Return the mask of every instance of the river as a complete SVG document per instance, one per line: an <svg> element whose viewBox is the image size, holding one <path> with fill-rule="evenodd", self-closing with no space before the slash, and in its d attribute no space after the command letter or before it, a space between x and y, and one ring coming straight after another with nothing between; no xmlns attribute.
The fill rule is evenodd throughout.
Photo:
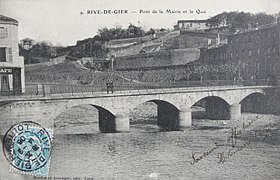
<svg viewBox="0 0 280 180"><path fill-rule="evenodd" d="M233 155L223 163L219 163L218 153L226 152L231 148L227 139L231 131L229 121L195 120L193 128L185 131L159 132L151 113L149 123L144 127L136 123L131 128L131 133L98 133L97 122L92 122L89 129L89 114L85 113L88 108L83 108L72 110L72 115L67 113L59 117L55 130L52 148L50 170L49 175L50 179L75 179L115 179L126 180L143 179L164 179L168 180L198 179L255 179L280 179L280 125L271 127L266 133L267 139L261 140L257 135L248 146ZM254 132L254 129L262 128L264 124L272 121L279 122L277 117L266 115L252 125L249 132ZM57 133L69 131L79 130L85 133L88 129L94 132L90 134L63 134ZM193 164L192 153L197 158L204 153L216 147L217 148L197 162ZM245 136L237 140L237 144L243 145L249 140ZM247 121L255 116L246 115L243 121ZM84 123L78 123L73 119L73 115ZM25 176L24 179L34 179L33 177ZM71 123L62 123L64 120ZM142 119L141 123L147 121ZM79 112L83 109L83 113L78 113Z"/></svg>

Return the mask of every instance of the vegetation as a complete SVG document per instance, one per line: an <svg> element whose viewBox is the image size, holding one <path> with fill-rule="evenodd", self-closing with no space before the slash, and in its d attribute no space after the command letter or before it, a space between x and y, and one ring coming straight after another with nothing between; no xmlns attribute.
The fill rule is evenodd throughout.
<svg viewBox="0 0 280 180"><path fill-rule="evenodd" d="M32 48L27 50L25 49L20 45L19 46L19 55L24 57L25 64L29 64L38 63L42 62L47 61L51 58L57 56L57 52L61 49L64 49L61 47L55 47L50 43L45 41L41 41L41 42L36 43Z"/></svg>
<svg viewBox="0 0 280 180"><path fill-rule="evenodd" d="M148 30L150 31L145 32L142 27L139 27L132 24L131 24L127 27L129 28L123 28L120 26L116 26L118 27L108 29L107 27L97 30L101 41L108 41L116 39L133 38L138 37L142 37L146 35L153 34L156 32L152 29Z"/></svg>
<svg viewBox="0 0 280 180"><path fill-rule="evenodd" d="M231 32L235 32L239 30L244 30L249 28L249 26L250 26L255 28L263 25L272 23L280 20L280 13L273 15L268 14L264 13L259 13L255 14L242 12L224 12L222 13L217 15L209 19L209 26L213 28L221 26L227 26L230 28Z"/></svg>
<svg viewBox="0 0 280 180"><path fill-rule="evenodd" d="M212 80L233 80L235 76L238 79L240 67L236 64L220 64L218 65L205 65L177 67L178 68L169 68L152 70L138 71L140 70L130 71L116 71L117 74L122 77L141 82L168 82L189 81Z"/></svg>

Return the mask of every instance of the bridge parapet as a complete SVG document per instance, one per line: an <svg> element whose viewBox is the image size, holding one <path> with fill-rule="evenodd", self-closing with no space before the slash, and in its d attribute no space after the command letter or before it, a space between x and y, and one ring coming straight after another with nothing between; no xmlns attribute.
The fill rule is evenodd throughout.
<svg viewBox="0 0 280 180"><path fill-rule="evenodd" d="M180 88L199 89L203 89L209 87L213 88L214 87L218 88L231 87L236 87L259 86L270 86L273 84L269 80L265 79L261 79L257 80L240 81L234 80L223 80L201 81L196 81L174 82L169 82L147 83L136 83L128 82L130 83L113 84L112 89L108 90L108 87L106 87L106 84L102 85L80 85L58 84L26 84L26 93L23 95L36 96L45 96L57 94L72 94L72 95L80 93L84 94L89 93L95 94L96 93L108 94L109 93L127 93L137 91L159 91L169 89Z"/></svg>

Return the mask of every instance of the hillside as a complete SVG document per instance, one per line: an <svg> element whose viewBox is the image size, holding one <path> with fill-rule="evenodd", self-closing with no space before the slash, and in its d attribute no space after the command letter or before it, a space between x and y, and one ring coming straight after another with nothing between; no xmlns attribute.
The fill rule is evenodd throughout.
<svg viewBox="0 0 280 180"><path fill-rule="evenodd" d="M97 76L102 76L97 79L105 79L106 75L105 73L98 73L90 70L79 64L75 62L71 62L67 61L56 65L49 65L41 63L32 65L26 65L25 68L26 79L26 83L38 83L36 82L45 83L56 83L77 84L87 84L92 83L94 77Z"/></svg>
<svg viewBox="0 0 280 180"><path fill-rule="evenodd" d="M114 55L117 57L133 55L139 54L141 50L146 48L147 47L153 47L157 46L160 47L167 43L176 37L180 35L180 31L173 31L169 33L168 33L165 35L159 37L150 41L142 43L135 45L134 44L126 48L119 50L115 51L111 51L107 54ZM158 47L157 50L159 50Z"/></svg>
<svg viewBox="0 0 280 180"><path fill-rule="evenodd" d="M102 86L106 86L106 82L112 80L116 85L120 85L125 83L128 84L144 84L140 82L129 77L124 76L123 74L118 72L102 71L95 71L87 68L83 66L80 62L72 61L66 61L59 64L54 65L50 65L47 63L42 63L27 65L25 65L25 78L26 84L46 83L57 84L80 85L89 85Z"/></svg>

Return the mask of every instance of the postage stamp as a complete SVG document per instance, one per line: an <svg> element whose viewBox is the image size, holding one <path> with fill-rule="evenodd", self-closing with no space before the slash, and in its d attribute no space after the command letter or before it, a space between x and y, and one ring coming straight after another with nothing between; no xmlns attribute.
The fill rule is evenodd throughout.
<svg viewBox="0 0 280 180"><path fill-rule="evenodd" d="M4 137L3 142L3 150L6 158L10 163L11 166L10 170L14 172L20 172L18 173L28 174L36 176L48 176L49 167L50 163L51 150L52 136L52 129L46 129L41 126L37 123L29 121L25 121L14 125L7 131Z"/></svg>

